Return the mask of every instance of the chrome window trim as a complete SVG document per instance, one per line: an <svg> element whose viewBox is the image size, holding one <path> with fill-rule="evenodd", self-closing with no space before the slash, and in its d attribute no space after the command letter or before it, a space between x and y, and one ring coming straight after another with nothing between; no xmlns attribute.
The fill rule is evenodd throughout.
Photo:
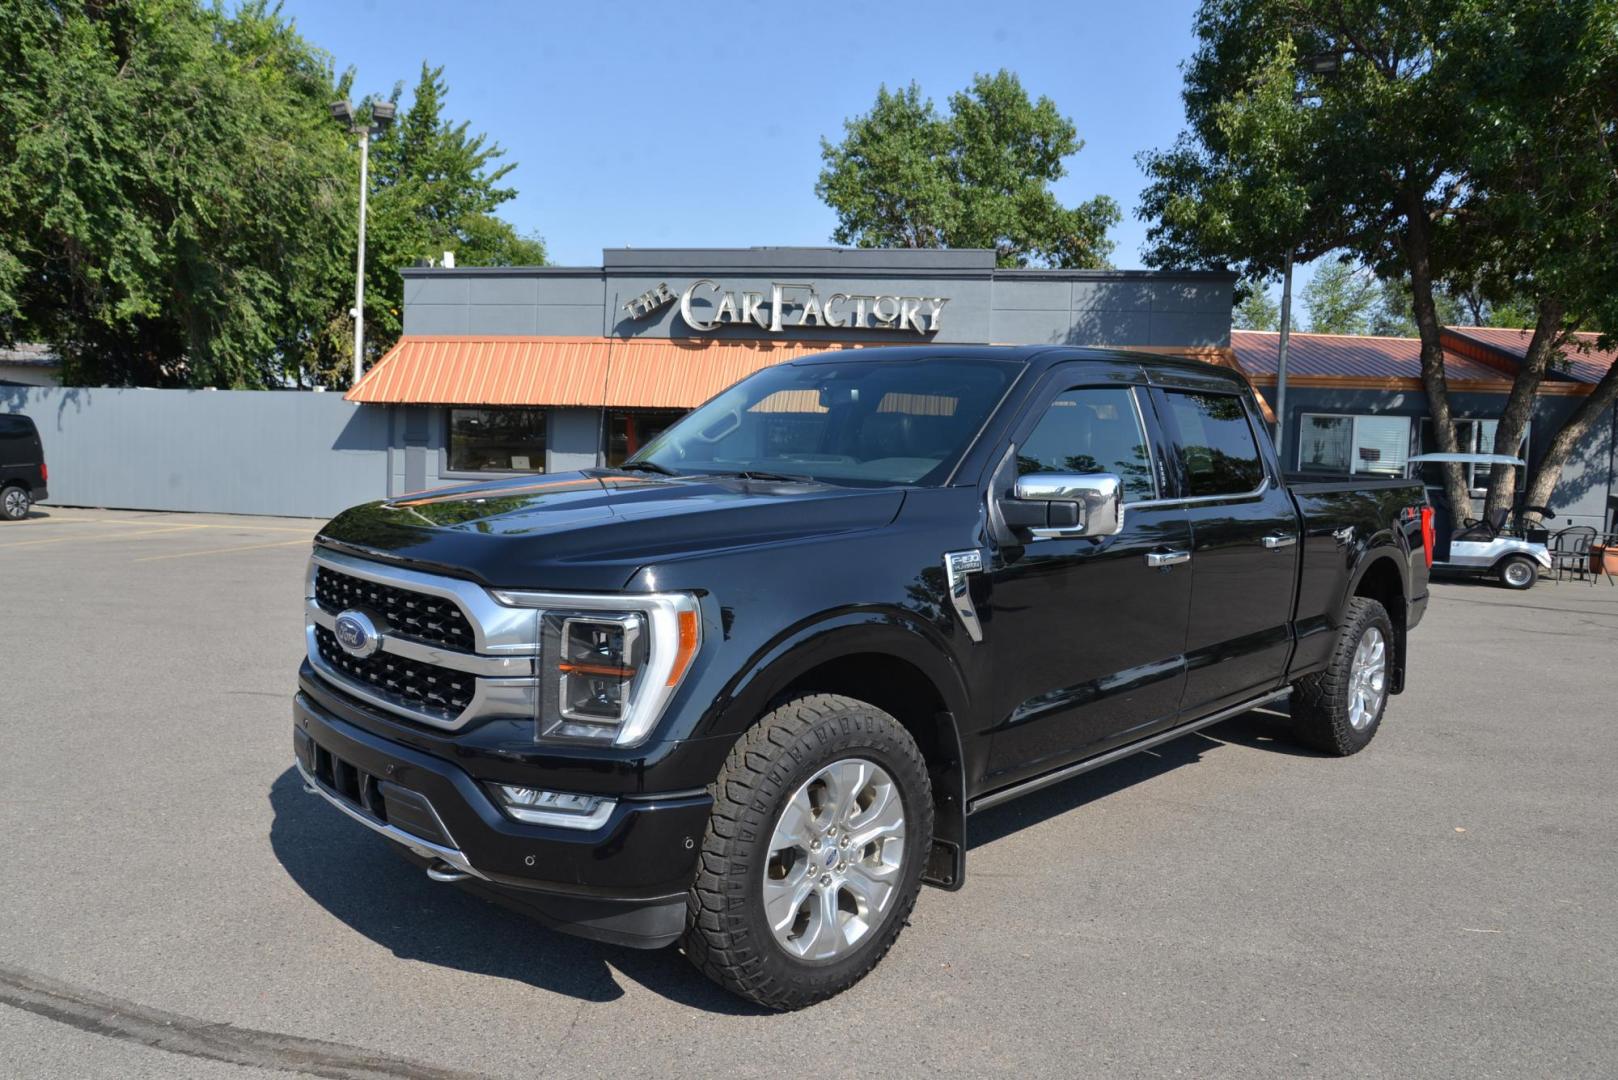
<svg viewBox="0 0 1618 1080"><path fill-rule="evenodd" d="M452 715L445 711L422 709L355 679L333 667L319 654L315 639L315 622L306 623L306 642L307 658L311 666L323 679L352 696L394 714L452 732L461 729L473 719L500 717L531 721L537 715L538 697L538 682L536 678L497 678L475 677L473 699L459 715Z"/></svg>
<svg viewBox="0 0 1618 1080"><path fill-rule="evenodd" d="M1145 502L1157 501L1162 495L1159 473L1162 469L1162 464L1151 439L1151 430L1145 422L1144 414L1140 401L1140 386L1132 385L1128 387L1142 439L1142 444L1147 452L1153 489L1152 498L1148 500L1132 501L1128 499L1126 493L1122 501L1125 506L1137 506Z"/></svg>
<svg viewBox="0 0 1618 1080"><path fill-rule="evenodd" d="M485 677L532 677L535 672L535 660L530 656L482 656L430 645L383 631L378 634L380 651L417 661ZM306 621L332 631L338 616L326 611L312 598L306 601Z"/></svg>
<svg viewBox="0 0 1618 1080"><path fill-rule="evenodd" d="M381 822L348 803L314 778L299 759L294 761L303 781L306 792L320 796L337 809L368 828L411 849L424 857L439 859L461 871L481 879L488 880L486 875L474 867L460 849L432 843L387 823ZM453 838L429 800L422 796L444 836L453 844Z"/></svg>
<svg viewBox="0 0 1618 1080"><path fill-rule="evenodd" d="M487 590L471 582L384 564L371 563L354 557L318 548L313 553L306 578L306 599L313 600L316 567L321 566L365 580L450 599L458 605L474 632L474 651L478 653L533 655L539 638L537 613L498 603Z"/></svg>
<svg viewBox="0 0 1618 1080"><path fill-rule="evenodd" d="M1255 500L1265 495L1271 487L1271 481L1266 468L1266 474L1258 487L1248 492L1164 499L1126 504L1130 509L1161 508L1172 508L1180 506Z"/></svg>

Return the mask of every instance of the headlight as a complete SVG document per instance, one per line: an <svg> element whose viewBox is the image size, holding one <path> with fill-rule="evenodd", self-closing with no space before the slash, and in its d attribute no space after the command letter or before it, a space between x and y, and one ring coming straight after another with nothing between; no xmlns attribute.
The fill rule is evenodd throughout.
<svg viewBox="0 0 1618 1080"><path fill-rule="evenodd" d="M634 746L646 738L685 677L700 646L700 611L696 597L687 594L621 595L608 597L503 592L495 594L502 603L541 608L540 677L537 729L540 738Z"/></svg>

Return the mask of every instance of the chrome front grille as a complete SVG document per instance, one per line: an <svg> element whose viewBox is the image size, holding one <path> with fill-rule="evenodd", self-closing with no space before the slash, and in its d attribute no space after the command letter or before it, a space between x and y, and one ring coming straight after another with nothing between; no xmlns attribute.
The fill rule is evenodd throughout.
<svg viewBox="0 0 1618 1080"><path fill-rule="evenodd" d="M481 718L534 719L537 705L538 612L500 604L485 589L464 580L428 574L319 549L311 559L306 580L306 632L308 661L323 680L353 697L406 718L435 727L456 729ZM363 615L375 638L350 649L340 644L335 625L346 611Z"/></svg>
<svg viewBox="0 0 1618 1080"><path fill-rule="evenodd" d="M342 649L332 631L317 625L314 630L317 651L330 667L387 695L407 708L440 713L447 721L457 718L471 705L475 689L475 677L468 673L380 651L364 658L354 657Z"/></svg>
<svg viewBox="0 0 1618 1080"><path fill-rule="evenodd" d="M380 616L394 632L419 641L467 651L475 650L475 636L470 622L453 600L393 586L343 573L326 566L316 566L314 587L315 598L322 609L335 616L346 610L360 608Z"/></svg>

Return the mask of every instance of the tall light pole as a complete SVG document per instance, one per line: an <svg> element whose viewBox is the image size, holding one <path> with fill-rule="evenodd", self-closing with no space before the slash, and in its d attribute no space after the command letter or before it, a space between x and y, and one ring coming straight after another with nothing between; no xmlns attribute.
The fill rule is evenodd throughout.
<svg viewBox="0 0 1618 1080"><path fill-rule="evenodd" d="M1284 256L1282 293L1278 344L1276 406L1277 421L1274 445L1284 473L1286 467L1285 447L1287 428L1285 405L1287 382L1287 367L1291 321L1292 276L1294 252L1290 247ZM1306 73L1322 79L1334 76L1340 71L1343 56L1342 52L1329 52L1306 57L1303 62L1303 69ZM1294 103L1300 105L1312 95L1304 92L1294 92Z"/></svg>
<svg viewBox="0 0 1618 1080"><path fill-rule="evenodd" d="M364 326L363 321L366 229L368 195L368 147L371 136L379 134L393 122L396 106L390 102L376 102L372 105L370 123L357 123L351 104L345 100L331 104L330 111L334 120L347 128L350 134L358 136L360 152L360 184L355 302L351 312L354 323L353 383L357 385L363 373Z"/></svg>
<svg viewBox="0 0 1618 1080"><path fill-rule="evenodd" d="M1284 257L1283 286L1280 315L1276 401L1276 433L1274 441L1277 457L1281 464L1282 471L1286 472L1285 437L1287 428L1285 406L1287 382L1287 367L1290 327L1293 255L1289 249Z"/></svg>

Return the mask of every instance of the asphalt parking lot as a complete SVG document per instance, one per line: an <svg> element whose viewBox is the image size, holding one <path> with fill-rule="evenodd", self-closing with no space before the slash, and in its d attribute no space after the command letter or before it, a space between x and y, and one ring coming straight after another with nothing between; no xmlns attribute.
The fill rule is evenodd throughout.
<svg viewBox="0 0 1618 1080"><path fill-rule="evenodd" d="M301 645L301 575L315 522L44 508L0 537L0 1077L240 1077L304 1072L337 1077L890 1075L1595 1077L1618 1075L1618 587L1547 582L1524 594L1465 582L1436 585L1428 619L1413 638L1410 682L1369 751L1345 761L1313 756L1281 740L1278 717L1255 713L973 819L968 884L959 894L924 890L911 924L877 972L845 996L795 1015L764 1014L712 987L673 950L649 954L569 939L423 877L372 835L303 793L291 766L289 697Z"/></svg>

